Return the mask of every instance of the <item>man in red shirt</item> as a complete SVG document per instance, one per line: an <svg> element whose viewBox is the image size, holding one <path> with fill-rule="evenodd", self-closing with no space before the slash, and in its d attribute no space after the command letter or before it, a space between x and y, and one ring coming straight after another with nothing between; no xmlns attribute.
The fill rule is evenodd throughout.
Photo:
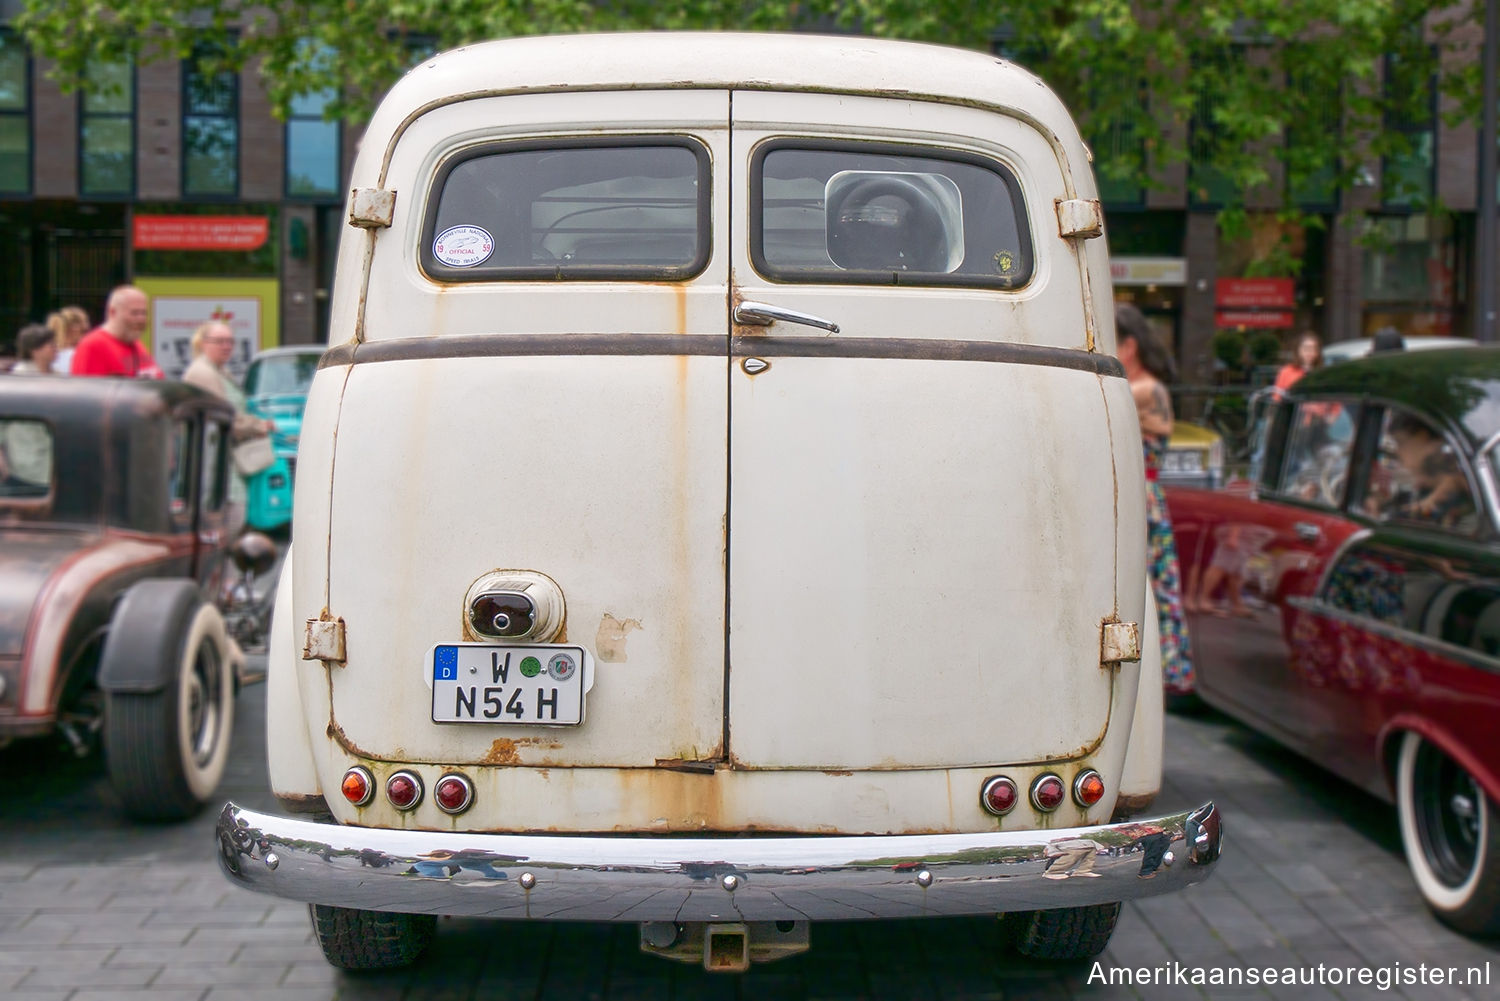
<svg viewBox="0 0 1500 1001"><path fill-rule="evenodd" d="M149 352L138 340L148 324L148 298L140 288L126 285L114 289L107 300L106 317L103 323L85 336L76 346L71 365L72 375L139 377L159 379L165 377Z"/></svg>

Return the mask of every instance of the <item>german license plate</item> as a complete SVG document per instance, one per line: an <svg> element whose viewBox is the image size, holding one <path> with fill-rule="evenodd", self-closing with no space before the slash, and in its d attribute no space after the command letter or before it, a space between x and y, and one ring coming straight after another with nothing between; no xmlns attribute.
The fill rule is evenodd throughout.
<svg viewBox="0 0 1500 1001"><path fill-rule="evenodd" d="M432 719L436 722L547 725L576 725L582 722L585 686L585 651L582 647L550 644L518 645L455 643L435 645L430 655L432 687Z"/></svg>

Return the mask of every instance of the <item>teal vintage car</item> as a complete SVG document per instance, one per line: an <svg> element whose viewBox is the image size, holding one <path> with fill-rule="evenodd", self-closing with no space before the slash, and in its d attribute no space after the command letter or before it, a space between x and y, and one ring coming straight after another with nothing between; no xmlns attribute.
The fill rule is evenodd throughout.
<svg viewBox="0 0 1500 1001"><path fill-rule="evenodd" d="M270 531L290 524L292 487L303 410L308 390L323 350L315 346L295 346L269 349L256 354L247 369L244 384L248 410L257 416L274 421L272 443L277 460L264 471L248 480L247 522L255 529Z"/></svg>

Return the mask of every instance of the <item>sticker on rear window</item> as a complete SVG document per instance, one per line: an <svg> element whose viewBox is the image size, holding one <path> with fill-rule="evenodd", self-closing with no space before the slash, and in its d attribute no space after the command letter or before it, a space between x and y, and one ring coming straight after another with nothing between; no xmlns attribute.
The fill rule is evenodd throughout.
<svg viewBox="0 0 1500 1001"><path fill-rule="evenodd" d="M494 251L494 241L490 234L481 227L470 225L461 225L448 228L438 235L433 246L434 257L441 262L452 267L464 268L477 266L489 258Z"/></svg>

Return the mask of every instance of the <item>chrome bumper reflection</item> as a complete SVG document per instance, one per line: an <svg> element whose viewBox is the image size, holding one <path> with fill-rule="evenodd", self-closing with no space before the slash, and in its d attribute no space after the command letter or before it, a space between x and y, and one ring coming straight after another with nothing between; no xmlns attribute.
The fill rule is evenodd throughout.
<svg viewBox="0 0 1500 1001"><path fill-rule="evenodd" d="M948 835L676 838L479 834L390 830L319 824L244 810L231 803L224 807L217 826L221 865L230 879L253 890L291 899L360 909L497 918L603 921L827 920L980 914L1095 904L1169 892L1207 878L1220 855L1221 818L1213 804L1152 820L1060 830Z"/></svg>

